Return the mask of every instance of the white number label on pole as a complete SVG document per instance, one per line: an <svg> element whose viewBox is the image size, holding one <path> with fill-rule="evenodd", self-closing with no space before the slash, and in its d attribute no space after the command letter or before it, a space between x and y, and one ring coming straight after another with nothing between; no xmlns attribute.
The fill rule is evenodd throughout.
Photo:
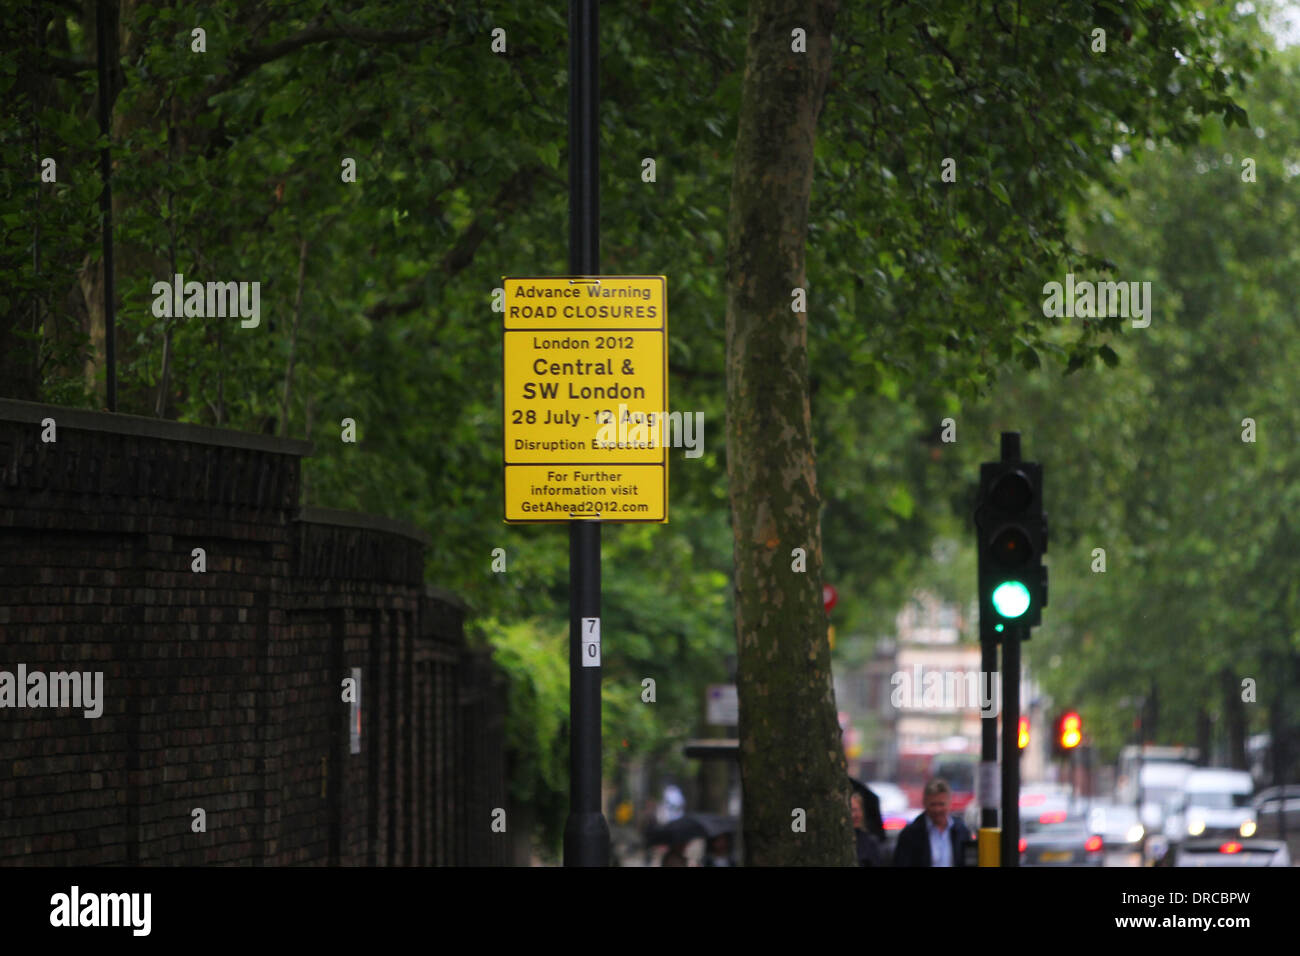
<svg viewBox="0 0 1300 956"><path fill-rule="evenodd" d="M600 618L581 618L582 640L582 667L601 667L600 650Z"/></svg>

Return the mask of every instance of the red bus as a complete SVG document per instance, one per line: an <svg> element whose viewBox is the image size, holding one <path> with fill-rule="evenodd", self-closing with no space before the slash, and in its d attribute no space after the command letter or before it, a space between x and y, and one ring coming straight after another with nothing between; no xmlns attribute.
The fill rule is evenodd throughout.
<svg viewBox="0 0 1300 956"><path fill-rule="evenodd" d="M906 793L910 807L924 808L923 789L926 782L936 776L946 780L952 789L951 813L960 814L973 800L978 758L976 754L942 751L919 750L902 751L899 755L898 785Z"/></svg>

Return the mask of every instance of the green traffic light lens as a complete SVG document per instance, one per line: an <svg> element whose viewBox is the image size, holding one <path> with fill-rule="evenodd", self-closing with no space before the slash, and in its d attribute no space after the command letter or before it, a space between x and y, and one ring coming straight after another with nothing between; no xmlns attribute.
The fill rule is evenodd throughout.
<svg viewBox="0 0 1300 956"><path fill-rule="evenodd" d="M999 585L993 592L991 598L994 609L1002 618L1011 619L1020 617L1028 610L1031 601L1030 594L1025 585L1018 581L1008 581Z"/></svg>

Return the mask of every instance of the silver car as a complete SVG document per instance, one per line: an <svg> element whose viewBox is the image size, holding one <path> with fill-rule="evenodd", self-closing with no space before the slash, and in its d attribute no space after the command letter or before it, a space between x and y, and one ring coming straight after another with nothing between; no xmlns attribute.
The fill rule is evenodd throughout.
<svg viewBox="0 0 1300 956"><path fill-rule="evenodd" d="M1143 844L1146 833L1135 806L1122 804L1094 804L1088 814L1089 828L1103 838L1107 865L1118 866L1139 866L1142 862Z"/></svg>
<svg viewBox="0 0 1300 956"><path fill-rule="evenodd" d="M1086 819L1078 815L1070 815L1064 811L1047 811L1037 816L1024 816L1021 821L1020 866L1104 866L1104 839L1091 830Z"/></svg>

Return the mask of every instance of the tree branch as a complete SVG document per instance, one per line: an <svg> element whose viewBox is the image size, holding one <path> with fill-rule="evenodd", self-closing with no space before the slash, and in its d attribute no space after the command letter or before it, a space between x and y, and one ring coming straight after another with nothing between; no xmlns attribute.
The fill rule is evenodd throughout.
<svg viewBox="0 0 1300 956"><path fill-rule="evenodd" d="M77 78L82 72L94 71L96 67L93 62L75 60L70 58L61 57L46 52L39 62L39 67L41 71L49 75L70 78Z"/></svg>
<svg viewBox="0 0 1300 956"><path fill-rule="evenodd" d="M939 40L930 33L927 26L923 23L917 26L918 33L927 41L929 45L943 56L951 65L956 75L961 76L963 71L961 63L955 57Z"/></svg>
<svg viewBox="0 0 1300 956"><path fill-rule="evenodd" d="M348 26L312 26L280 41L248 51L232 53L231 58L237 65L232 71L215 79L204 91L203 100L230 89L261 66L311 45L340 39L366 44L395 44L419 42L446 31L448 24L444 19L435 28L416 30L382 30Z"/></svg>
<svg viewBox="0 0 1300 956"><path fill-rule="evenodd" d="M461 234L442 260L438 268L449 279L472 264L476 250L488 236L492 225L530 199L536 178L545 170L540 166L534 165L520 169L503 184L483 214L477 216ZM415 310L425 303L424 290L425 276L411 282L400 299L378 304L366 311L366 317L373 321Z"/></svg>

